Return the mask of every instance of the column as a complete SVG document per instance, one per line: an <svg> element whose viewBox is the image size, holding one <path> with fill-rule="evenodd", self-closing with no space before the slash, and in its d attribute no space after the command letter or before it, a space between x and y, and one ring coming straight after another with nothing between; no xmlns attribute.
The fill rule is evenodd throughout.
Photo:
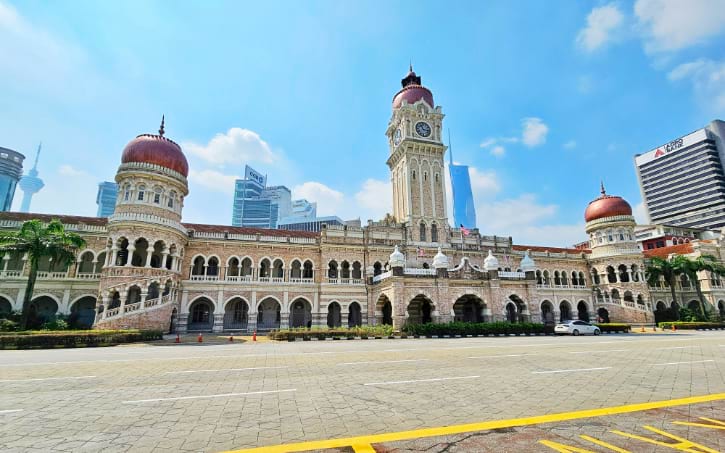
<svg viewBox="0 0 725 453"><path fill-rule="evenodd" d="M133 252L135 251L135 246L131 245L130 244L127 248L128 255L127 257L127 261L125 265L127 267L131 267L132 265Z"/></svg>
<svg viewBox="0 0 725 453"><path fill-rule="evenodd" d="M103 311L102 312L102 319L105 319L108 307L110 300L109 296L107 294L102 296Z"/></svg>
<svg viewBox="0 0 725 453"><path fill-rule="evenodd" d="M149 248L147 248L146 253L147 253L145 266L146 268L150 268L151 267L152 251L154 250L149 250Z"/></svg>
<svg viewBox="0 0 725 453"><path fill-rule="evenodd" d="M162 262L160 267L165 269L167 263L169 252L168 250L164 250L162 253ZM173 261L172 264L171 268L173 269Z"/></svg>
<svg viewBox="0 0 725 453"><path fill-rule="evenodd" d="M114 266L116 265L118 248L114 245L111 250L110 257L110 261L107 266ZM107 258L109 258L109 254L107 254Z"/></svg>
<svg viewBox="0 0 725 453"><path fill-rule="evenodd" d="M7 272L8 263L10 259L10 257L8 253L6 253L3 257L3 266L2 268L3 274L6 270Z"/></svg>
<svg viewBox="0 0 725 453"><path fill-rule="evenodd" d="M141 294L140 308L141 310L145 308L145 303L146 299L148 296L148 291L142 291Z"/></svg>
<svg viewBox="0 0 725 453"><path fill-rule="evenodd" d="M124 313L125 311L125 305L127 298L127 292L124 292L122 295L119 291L120 302L120 306L119 313Z"/></svg>

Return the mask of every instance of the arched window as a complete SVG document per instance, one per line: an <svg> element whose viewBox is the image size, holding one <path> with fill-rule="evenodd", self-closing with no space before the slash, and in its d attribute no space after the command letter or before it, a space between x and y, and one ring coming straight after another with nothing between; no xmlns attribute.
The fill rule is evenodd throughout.
<svg viewBox="0 0 725 453"><path fill-rule="evenodd" d="M431 242L438 242L438 237L437 226L434 222L431 226Z"/></svg>
<svg viewBox="0 0 725 453"><path fill-rule="evenodd" d="M556 286L560 286L562 284L559 271L555 271L554 274L554 283Z"/></svg>
<svg viewBox="0 0 725 453"><path fill-rule="evenodd" d="M314 278L313 277L313 265L311 261L308 260L304 262L303 268L303 272L302 277L308 279Z"/></svg>
<svg viewBox="0 0 725 453"><path fill-rule="evenodd" d="M608 266L607 269L607 274L608 282L611 283L616 283L617 281L617 277L616 272L613 266Z"/></svg>
<svg viewBox="0 0 725 453"><path fill-rule="evenodd" d="M138 188L138 194L137 198L139 201L143 201L144 200L145 190L145 185L140 185Z"/></svg>
<svg viewBox="0 0 725 453"><path fill-rule="evenodd" d="M171 191L169 194L167 206L170 208L173 208L174 206L174 201L176 197L176 193L175 191Z"/></svg>
<svg viewBox="0 0 725 453"><path fill-rule="evenodd" d="M629 282L629 277L628 270L626 265L623 264L618 267L619 272L619 276L620 282L625 282L623 283Z"/></svg>
<svg viewBox="0 0 725 453"><path fill-rule="evenodd" d="M596 269L592 269L592 277L594 284L599 285L600 283L600 278L597 270Z"/></svg>
<svg viewBox="0 0 725 453"><path fill-rule="evenodd" d="M130 200L130 196L131 188L130 184L126 184L124 188L124 201L128 201Z"/></svg>
<svg viewBox="0 0 725 453"><path fill-rule="evenodd" d="M329 262L328 269L328 278L332 278L334 279L338 277L338 265L336 261L333 260Z"/></svg>
<svg viewBox="0 0 725 453"><path fill-rule="evenodd" d="M354 263L353 261L352 272L352 278L355 279L361 279L362 277L361 267L361 263L357 261L355 261Z"/></svg>
<svg viewBox="0 0 725 453"><path fill-rule="evenodd" d="M568 286L568 282L567 273L564 271L562 271L561 278L561 282L562 286Z"/></svg>
<svg viewBox="0 0 725 453"><path fill-rule="evenodd" d="M586 286L586 281L584 275L584 273L580 271L578 274L578 282L579 286Z"/></svg>
<svg viewBox="0 0 725 453"><path fill-rule="evenodd" d="M415 180L416 178L416 173L414 169L412 172L412 180Z"/></svg>
<svg viewBox="0 0 725 453"><path fill-rule="evenodd" d="M420 241L426 241L426 227L425 223L421 222L420 227Z"/></svg>
<svg viewBox="0 0 725 453"><path fill-rule="evenodd" d="M376 276L382 273L382 264L379 262L375 262L373 266L373 275Z"/></svg>
<svg viewBox="0 0 725 453"><path fill-rule="evenodd" d="M348 262L349 261L343 261L341 264L341 278L345 279L349 279L350 277L350 266Z"/></svg>
<svg viewBox="0 0 725 453"><path fill-rule="evenodd" d="M153 201L156 204L160 204L161 200L162 188L157 186L157 187L154 188Z"/></svg>

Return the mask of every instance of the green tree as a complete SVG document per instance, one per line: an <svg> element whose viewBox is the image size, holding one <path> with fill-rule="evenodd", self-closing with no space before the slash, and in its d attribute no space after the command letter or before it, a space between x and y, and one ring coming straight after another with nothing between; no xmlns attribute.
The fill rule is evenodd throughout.
<svg viewBox="0 0 725 453"><path fill-rule="evenodd" d="M29 266L29 275L23 299L20 325L20 329L27 329L28 313L37 276L39 261L44 257L50 257L54 263L61 263L66 266L74 262L77 250L85 246L87 242L79 235L74 233L66 232L60 220L53 220L45 226L40 220L34 219L23 223L19 231L15 232L0 232L0 254L12 254L27 255Z"/></svg>
<svg viewBox="0 0 725 453"><path fill-rule="evenodd" d="M682 271L680 267L681 263L678 261L653 257L647 264L646 270L648 283L649 285L654 287L658 286L660 277L662 277L668 285L671 293L672 301L677 302L675 285L678 277Z"/></svg>
<svg viewBox="0 0 725 453"><path fill-rule="evenodd" d="M715 273L721 275L725 274L725 267L718 263L716 257L709 255L703 255L693 259L689 259L685 258L680 265L683 271L694 283L699 300L701 315L707 317L709 311L707 302L702 292L700 281L697 274L702 271L706 271L709 273Z"/></svg>

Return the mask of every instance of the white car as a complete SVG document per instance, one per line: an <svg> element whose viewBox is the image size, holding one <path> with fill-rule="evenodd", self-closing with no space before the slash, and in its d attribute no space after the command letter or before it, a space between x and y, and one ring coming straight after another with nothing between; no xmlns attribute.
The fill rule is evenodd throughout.
<svg viewBox="0 0 725 453"><path fill-rule="evenodd" d="M554 331L557 335L569 334L572 335L588 334L599 335L601 332L598 327L587 322L579 320L570 320L556 324Z"/></svg>

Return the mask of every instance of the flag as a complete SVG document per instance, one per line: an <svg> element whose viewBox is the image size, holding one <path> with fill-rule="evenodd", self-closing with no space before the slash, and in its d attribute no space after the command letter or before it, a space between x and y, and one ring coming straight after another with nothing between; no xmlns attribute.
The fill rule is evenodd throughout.
<svg viewBox="0 0 725 453"><path fill-rule="evenodd" d="M460 226L461 231L464 236L468 236L470 234L470 230L464 227L462 223Z"/></svg>

